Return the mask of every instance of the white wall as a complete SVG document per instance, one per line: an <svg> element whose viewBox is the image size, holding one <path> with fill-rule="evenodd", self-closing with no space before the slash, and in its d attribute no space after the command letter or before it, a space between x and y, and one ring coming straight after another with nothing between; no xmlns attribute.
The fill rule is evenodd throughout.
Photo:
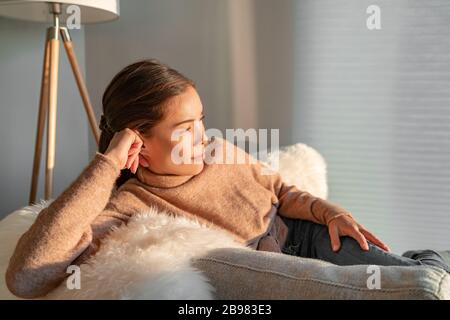
<svg viewBox="0 0 450 320"><path fill-rule="evenodd" d="M258 127L267 129L276 128L280 129L280 145L284 146L303 141L295 139L292 132L295 125L294 112L294 67L295 63L294 50L294 8L295 0L274 1L270 0L255 0L255 27L256 53L255 57L257 65L256 70L258 108L257 106Z"/></svg>
<svg viewBox="0 0 450 320"><path fill-rule="evenodd" d="M12 211L28 204L34 149L45 37L47 25L0 18L0 151L0 179L1 183L0 196L0 219ZM63 47L61 44L58 102L56 152L56 166L54 172L54 196L59 194L72 181L76 178L88 161L88 135L86 118L80 97ZM76 54L83 72L85 64L84 57L84 29L72 31ZM44 185L45 145L44 145L41 166L38 199L43 196Z"/></svg>

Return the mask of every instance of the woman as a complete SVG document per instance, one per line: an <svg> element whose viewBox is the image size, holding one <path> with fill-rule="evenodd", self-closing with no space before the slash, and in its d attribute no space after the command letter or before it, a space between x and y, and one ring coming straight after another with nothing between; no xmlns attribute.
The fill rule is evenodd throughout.
<svg viewBox="0 0 450 320"><path fill-rule="evenodd" d="M294 255L323 259L338 264L420 265L427 264L450 270L437 252L429 250L411 252L410 257L402 257L389 253L388 247L357 222L348 211L338 205L314 196L284 183L278 173L262 174L263 164L252 161L249 155L222 139L208 141L203 123L203 107L193 82L175 70L155 60L144 60L126 67L114 77L102 96L103 113L100 125L102 131L99 149L94 158L73 183L47 207L41 211L33 225L19 240L7 270L6 281L11 292L20 297L32 298L44 295L61 283L67 275L66 270L70 264L80 264L99 249L100 240L114 227L126 223L131 216L152 206L176 214L192 217L228 232L237 240L254 249L281 252ZM245 163L234 163L240 156L244 155ZM223 161L231 153L233 162Z"/></svg>

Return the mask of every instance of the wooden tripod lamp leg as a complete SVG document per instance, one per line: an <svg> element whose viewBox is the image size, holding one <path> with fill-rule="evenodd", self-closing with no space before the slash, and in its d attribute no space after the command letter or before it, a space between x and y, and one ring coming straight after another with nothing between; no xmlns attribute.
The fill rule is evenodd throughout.
<svg viewBox="0 0 450 320"><path fill-rule="evenodd" d="M58 37L59 31L59 27L52 27L52 37L50 40L50 59L49 90L49 100L47 136L47 151L45 185L45 198L46 200L50 199L52 195L53 179L53 173L55 161L55 151L56 129L57 96L58 78L59 50L59 41Z"/></svg>
<svg viewBox="0 0 450 320"><path fill-rule="evenodd" d="M29 206L36 202L37 190L39 176L40 162L42 150L43 131L45 126L45 118L47 114L48 104L49 76L50 54L49 29L46 36L44 54L43 69L42 73L41 86L39 108L37 126L37 130L35 144L35 150L34 155L32 177L30 193L29 200Z"/></svg>
<svg viewBox="0 0 450 320"><path fill-rule="evenodd" d="M61 27L60 29L62 38L67 55L70 62L75 79L81 96L90 125L92 131L94 135L97 145L99 144L100 135L97 123L93 109L86 86L81 73L73 46L73 42L71 40L70 35L67 28Z"/></svg>

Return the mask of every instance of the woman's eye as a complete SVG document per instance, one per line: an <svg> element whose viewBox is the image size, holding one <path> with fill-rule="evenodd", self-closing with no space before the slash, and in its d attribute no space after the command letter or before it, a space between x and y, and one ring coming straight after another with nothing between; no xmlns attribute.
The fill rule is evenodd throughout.
<svg viewBox="0 0 450 320"><path fill-rule="evenodd" d="M193 128L193 126L189 126L191 127L184 128L184 132L192 132ZM200 119L199 121L202 122L203 122L203 121L205 117L205 115L203 115Z"/></svg>

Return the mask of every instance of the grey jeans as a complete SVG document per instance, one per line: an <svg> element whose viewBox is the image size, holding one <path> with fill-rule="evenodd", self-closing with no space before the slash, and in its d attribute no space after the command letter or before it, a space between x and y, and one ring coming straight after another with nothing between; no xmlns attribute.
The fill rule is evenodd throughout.
<svg viewBox="0 0 450 320"><path fill-rule="evenodd" d="M369 251L363 251L357 241L350 237L341 237L341 248L335 253L331 247L331 243L327 226L304 220L281 217L289 229L287 238L282 250L283 253L295 256L320 259L338 265L361 265L408 266L427 265L442 268L450 274L450 267L445 261L439 253L433 250L419 250L406 252L402 256L387 252L368 241Z"/></svg>

